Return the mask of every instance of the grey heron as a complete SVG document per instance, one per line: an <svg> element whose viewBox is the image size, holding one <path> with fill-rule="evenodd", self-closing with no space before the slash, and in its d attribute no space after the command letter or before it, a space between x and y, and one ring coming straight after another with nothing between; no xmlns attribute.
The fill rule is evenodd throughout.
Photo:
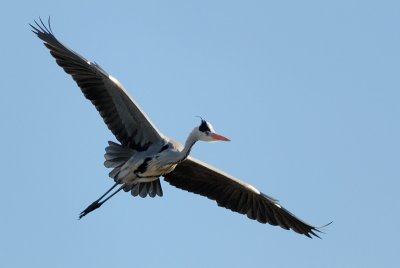
<svg viewBox="0 0 400 268"><path fill-rule="evenodd" d="M160 181L160 177L175 187L204 196L216 201L218 205L247 216L251 219L263 223L267 223L311 237L318 237L319 228L306 223L287 210L275 199L261 192L254 187L209 165L189 156L192 147L198 141L228 141L230 140L216 133L212 125L208 122L202 119L200 125L195 127L190 133L184 146L166 137L158 130L139 106L128 94L126 90L118 80L110 75L97 64L86 59L62 44L53 34L49 20L47 25L41 20L30 25L34 34L42 40L60 67L75 80L86 98L91 101L119 143L110 142L106 149L104 166L113 170L108 175L116 182L107 192L81 212L80 218L98 208L113 196L122 190L129 192L134 196L147 197L163 196Z"/></svg>

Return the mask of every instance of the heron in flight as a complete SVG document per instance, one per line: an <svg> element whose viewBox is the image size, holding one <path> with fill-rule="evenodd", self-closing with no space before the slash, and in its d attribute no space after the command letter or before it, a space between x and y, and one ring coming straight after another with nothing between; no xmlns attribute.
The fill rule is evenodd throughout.
<svg viewBox="0 0 400 268"><path fill-rule="evenodd" d="M92 102L108 127L115 136L119 143L109 141L105 151L105 167L113 169L108 175L116 182L107 192L80 213L80 219L99 207L121 190L129 192L134 196L147 197L163 196L160 181L160 177L172 185L187 191L204 196L216 201L218 205L247 216L250 219L291 230L309 237L318 237L319 228L308 224L301 220L283 207L277 200L261 192L254 187L209 165L189 156L192 148L197 141L213 142L218 141L229 141L229 139L216 133L212 125L201 118L201 124L192 130L183 146L165 136L158 130L139 106L128 94L126 90L118 80L110 75L97 64L86 59L64 45L53 35L49 19L47 26L41 19L30 25L34 34L42 40L60 67L74 79L86 98Z"/></svg>

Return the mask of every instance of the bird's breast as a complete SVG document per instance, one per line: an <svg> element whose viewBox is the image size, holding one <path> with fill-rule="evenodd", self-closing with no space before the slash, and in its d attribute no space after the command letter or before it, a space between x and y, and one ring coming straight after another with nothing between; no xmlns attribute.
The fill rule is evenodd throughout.
<svg viewBox="0 0 400 268"><path fill-rule="evenodd" d="M142 170L144 171L137 175L139 175L143 177L158 177L166 174L171 172L176 168L177 164L173 163L166 163L158 158L156 157L155 157L147 163L146 170Z"/></svg>

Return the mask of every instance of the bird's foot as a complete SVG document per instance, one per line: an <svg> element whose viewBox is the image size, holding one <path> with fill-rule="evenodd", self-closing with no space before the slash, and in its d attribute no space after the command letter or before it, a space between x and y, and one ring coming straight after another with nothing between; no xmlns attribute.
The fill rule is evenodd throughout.
<svg viewBox="0 0 400 268"><path fill-rule="evenodd" d="M88 214L93 211L100 207L103 204L97 201L96 201L94 202L90 205L83 211L80 213L79 218L80 219Z"/></svg>

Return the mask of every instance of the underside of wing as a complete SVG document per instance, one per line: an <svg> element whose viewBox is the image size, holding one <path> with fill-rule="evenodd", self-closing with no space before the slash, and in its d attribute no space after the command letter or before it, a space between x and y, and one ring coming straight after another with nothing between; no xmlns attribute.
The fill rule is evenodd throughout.
<svg viewBox="0 0 400 268"><path fill-rule="evenodd" d="M128 94L121 84L113 77L109 75L97 64L89 61L64 45L56 39L51 30L50 20L47 27L40 19L40 23L35 21L35 26L31 25L34 33L44 42L45 46L49 49L51 54L56 60L57 64L63 68L65 72L71 75L78 85L87 99L91 101L98 111L109 128L122 145L141 151L146 149L153 143L159 142L163 139L163 135L157 130L148 117Z"/></svg>
<svg viewBox="0 0 400 268"><path fill-rule="evenodd" d="M291 229L298 233L311 237L313 236L320 237L315 233L320 232L317 228L302 221L280 205L277 200L262 193L252 186L237 179L193 158L188 158L176 167L174 171L164 176L165 180L172 185L187 191L202 195L216 201L219 206L227 208L235 212L246 214L248 218L273 225L278 225L285 229Z"/></svg>

